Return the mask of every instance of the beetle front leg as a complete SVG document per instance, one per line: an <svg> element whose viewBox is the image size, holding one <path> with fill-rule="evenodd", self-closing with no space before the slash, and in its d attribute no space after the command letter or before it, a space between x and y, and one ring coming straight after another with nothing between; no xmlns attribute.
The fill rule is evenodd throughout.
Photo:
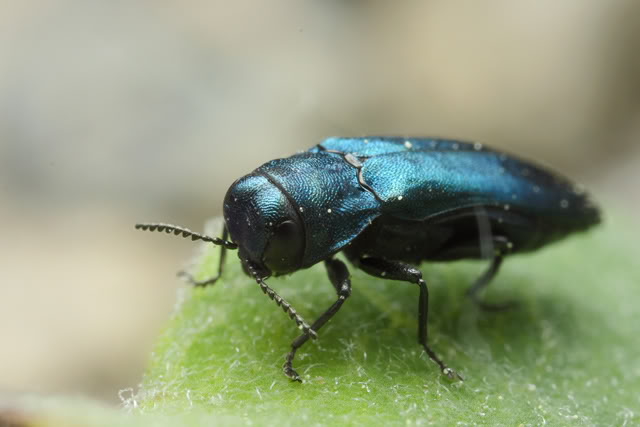
<svg viewBox="0 0 640 427"><path fill-rule="evenodd" d="M401 262L384 260L385 259L367 257L358 259L357 263L360 268L367 273L376 277L385 279L405 281L419 285L420 292L418 308L418 341L423 347L429 358L439 366L443 374L452 379L458 378L462 381L462 377L444 363L427 344L428 333L427 330L428 306L428 290L425 282L422 278L422 274L419 270L412 266Z"/></svg>
<svg viewBox="0 0 640 427"><path fill-rule="evenodd" d="M328 308L326 312L319 317L311 326L311 331L317 331L329 321L339 310L345 301L351 294L351 286L348 269L344 263L338 260L333 259L325 260L325 265L327 269L329 278L338 295L336 302ZM292 380L302 382L297 372L293 369L292 364L296 352L309 338L309 333L304 333L295 339L291 345L291 349L286 358L283 368L284 374Z"/></svg>
<svg viewBox="0 0 640 427"><path fill-rule="evenodd" d="M182 270L177 273L177 276L184 278L187 282L196 287L204 287L212 285L222 276L224 263L226 252L226 247L221 245L218 266L218 271L216 275L202 280L195 280L192 274ZM228 238L228 230L226 226L227 225L223 225L223 231L221 239L226 242Z"/></svg>

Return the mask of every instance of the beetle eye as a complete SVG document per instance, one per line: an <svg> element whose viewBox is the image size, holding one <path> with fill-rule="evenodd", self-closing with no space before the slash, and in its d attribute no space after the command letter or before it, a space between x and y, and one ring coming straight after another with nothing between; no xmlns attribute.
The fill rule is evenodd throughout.
<svg viewBox="0 0 640 427"><path fill-rule="evenodd" d="M274 231L269 240L265 249L263 260L264 264L272 271L276 273L284 273L294 271L299 268L303 253L304 247L304 236L302 231L298 224L292 220L288 220L279 224Z"/></svg>

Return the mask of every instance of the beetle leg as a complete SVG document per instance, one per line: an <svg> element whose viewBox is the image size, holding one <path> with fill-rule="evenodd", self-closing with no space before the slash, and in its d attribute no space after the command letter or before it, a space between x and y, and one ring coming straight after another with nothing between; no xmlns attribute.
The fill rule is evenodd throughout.
<svg viewBox="0 0 640 427"><path fill-rule="evenodd" d="M481 309L489 311L500 311L512 308L517 304L512 301L497 304L487 303L480 300L478 295L491 281L498 271L505 255L510 250L510 244L507 238L499 236L493 236L494 256L487 270L470 286L466 292L466 295L471 298L473 302L477 304Z"/></svg>
<svg viewBox="0 0 640 427"><path fill-rule="evenodd" d="M311 326L311 331L317 331L329 321L339 310L345 301L351 294L351 284L347 267L342 261L334 259L325 260L325 265L327 269L329 278L337 293L338 298ZM286 358L283 368L284 374L292 380L302 382L296 371L292 367L292 363L296 352L309 338L309 333L304 333L295 339L291 345L291 349Z"/></svg>
<svg viewBox="0 0 640 427"><path fill-rule="evenodd" d="M203 287L207 286L212 285L221 277L223 271L223 267L226 253L226 247L221 245L220 249L220 253L218 265L218 271L216 275L202 280L195 280L192 274L182 270L177 273L177 276L184 278L187 282L196 287ZM226 242L228 238L228 230L226 226L227 225L223 225L223 231L221 239Z"/></svg>
<svg viewBox="0 0 640 427"><path fill-rule="evenodd" d="M410 265L396 261L390 261L379 258L366 257L358 259L357 263L362 270L371 275L385 279L405 281L419 285L420 292L418 310L418 341L423 347L429 358L437 364L441 370L448 378L453 379L457 378L463 381L463 378L443 362L427 344L428 292L426 283L422 278L422 273L416 268Z"/></svg>

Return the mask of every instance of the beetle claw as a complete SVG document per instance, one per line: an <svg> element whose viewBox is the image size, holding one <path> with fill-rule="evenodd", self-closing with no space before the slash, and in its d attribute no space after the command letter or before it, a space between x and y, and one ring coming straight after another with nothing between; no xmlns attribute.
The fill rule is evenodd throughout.
<svg viewBox="0 0 640 427"><path fill-rule="evenodd" d="M302 380L298 374L292 367L290 363L286 362L283 366L283 369L284 375L288 377L291 381L298 382L302 383Z"/></svg>
<svg viewBox="0 0 640 427"><path fill-rule="evenodd" d="M464 382L464 378L452 369L447 367L442 368L442 373L448 377L448 379L453 380L457 379L461 381L462 382Z"/></svg>

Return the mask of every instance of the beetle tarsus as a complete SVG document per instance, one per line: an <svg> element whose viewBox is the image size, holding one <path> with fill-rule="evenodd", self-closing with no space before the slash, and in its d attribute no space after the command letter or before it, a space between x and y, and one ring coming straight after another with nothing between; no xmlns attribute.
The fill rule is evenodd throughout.
<svg viewBox="0 0 640 427"><path fill-rule="evenodd" d="M462 382L464 382L464 378L455 371L450 368L446 367L442 369L442 373L447 376L450 380L454 380L457 379Z"/></svg>
<svg viewBox="0 0 640 427"><path fill-rule="evenodd" d="M292 368L292 364L293 356L295 353L295 351L292 351L287 357L287 358L283 366L283 371L285 376L287 376L290 380L294 382L298 382L302 383L302 379L301 378L296 371Z"/></svg>
<svg viewBox="0 0 640 427"><path fill-rule="evenodd" d="M458 374L457 372L450 368L439 358L437 356L433 350L427 345L423 344L424 349L430 359L438 365L443 375L447 376L451 380L455 380L456 378L461 381L464 381L463 377Z"/></svg>

